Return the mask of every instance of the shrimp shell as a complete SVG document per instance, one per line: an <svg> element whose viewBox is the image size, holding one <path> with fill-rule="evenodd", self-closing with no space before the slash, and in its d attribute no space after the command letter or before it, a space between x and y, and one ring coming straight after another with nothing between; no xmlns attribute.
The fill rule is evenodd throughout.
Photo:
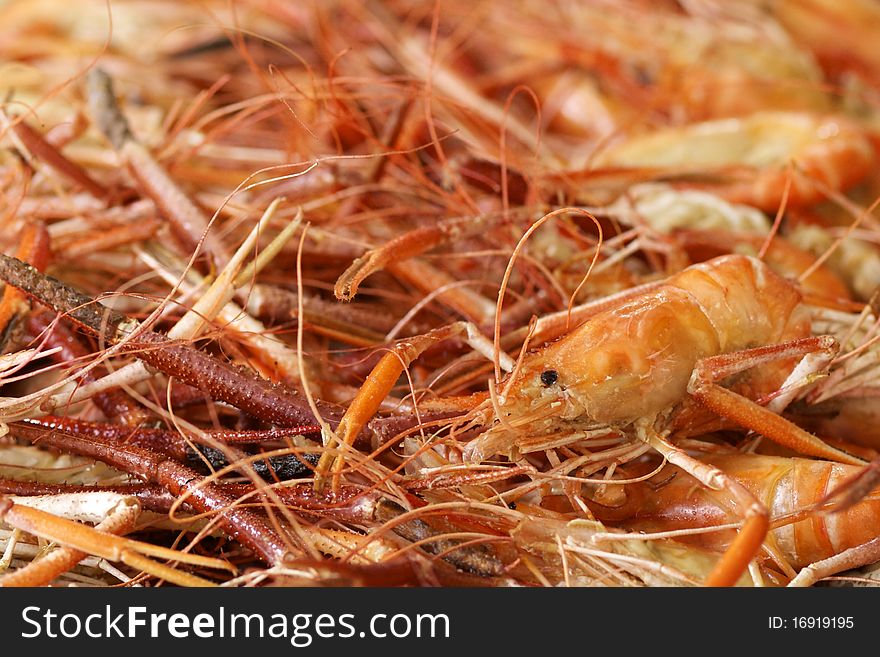
<svg viewBox="0 0 880 657"><path fill-rule="evenodd" d="M860 467L811 459L739 454L707 457L702 459L718 467L741 483L766 505L772 520L802 512L820 502L826 494L859 471ZM780 555L793 567L797 569L830 557L875 538L880 532L880 498L870 497L844 512L823 514L814 510L803 520L778 526L769 533L767 543L770 552ZM655 523L665 530L677 528L711 526L732 520L723 509L718 493L701 486L688 475L680 471L669 483L643 497L641 510L636 514L640 519L630 524L646 530ZM705 547L722 550L732 537L732 533L728 531L696 535L689 539ZM660 476L668 479L668 472Z"/></svg>
<svg viewBox="0 0 880 657"><path fill-rule="evenodd" d="M501 405L503 425L532 433L546 433L566 427L575 430L601 426L623 427L642 417L656 417L687 397L687 385L699 360L707 357L809 336L809 318L797 290L755 257L730 255L692 266L667 280L662 286L591 318L562 338L525 357ZM761 377L753 377L751 394L770 392L780 386L794 362L779 362L776 367L764 365ZM489 431L468 445L467 458L485 457L498 442L498 432Z"/></svg>
<svg viewBox="0 0 880 657"><path fill-rule="evenodd" d="M715 184L710 187L729 201L751 205L767 211L775 211L781 203L791 162L796 166L797 173L792 172L792 185L788 203L789 207L800 207L822 200L822 194L811 181L816 180L835 190L846 190L861 181L869 171L874 159L871 143L858 127L843 117L790 112L759 112L744 118L716 120L665 129L634 137L608 149L597 158L597 166L678 170L702 175L713 171L720 175L743 172L744 179Z"/></svg>

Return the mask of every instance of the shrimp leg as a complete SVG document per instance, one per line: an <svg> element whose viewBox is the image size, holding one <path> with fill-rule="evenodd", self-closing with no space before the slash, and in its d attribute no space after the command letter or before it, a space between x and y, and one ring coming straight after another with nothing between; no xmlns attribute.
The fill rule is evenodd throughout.
<svg viewBox="0 0 880 657"><path fill-rule="evenodd" d="M1 577L0 584L3 588L26 586L30 587L47 585L58 576L75 566L86 557L88 553L69 547L58 547L47 555ZM106 518L93 527L97 531L118 535L123 535L133 530L142 509L137 501L123 498L108 514Z"/></svg>
<svg viewBox="0 0 880 657"><path fill-rule="evenodd" d="M851 464L864 464L861 460L834 448L780 416L745 397L718 385L716 381L758 365L778 360L836 350L836 341L829 337L821 336L802 339L776 345L745 350L703 359L698 362L688 386L688 391L693 397L719 415L734 421L780 444L802 453ZM731 586L737 581L759 550L768 531L767 510L755 497L732 479L719 471L685 455L675 448L650 439L649 443L675 464L711 488L718 489L722 488L732 494L736 503L746 509L744 515L745 523L706 581L708 586Z"/></svg>
<svg viewBox="0 0 880 657"><path fill-rule="evenodd" d="M318 492L323 489L328 471L333 472L333 491L339 488L339 479L345 463L345 451L339 451L343 446L350 447L364 426L374 415L405 369L428 348L443 340L454 337L460 337L476 351L489 359L493 359L493 346L473 323L461 321L434 330L422 336L412 337L393 346L373 368L340 422L334 435L330 436L315 471L315 488ZM515 364L508 354L500 352L499 357L502 370L511 371Z"/></svg>
<svg viewBox="0 0 880 657"><path fill-rule="evenodd" d="M734 540L725 552L705 581L704 585L715 587L735 585L759 551L769 529L769 513L766 507L747 489L740 483L716 467L702 462L665 440L650 428L639 427L642 439L663 455L670 463L681 468L712 490L723 490L730 494L744 523Z"/></svg>
<svg viewBox="0 0 880 657"><path fill-rule="evenodd" d="M729 419L799 453L854 465L865 465L864 461L832 447L788 420L747 398L717 384L716 381L758 365L778 360L836 349L836 340L827 336L818 336L706 358L698 362L688 386L688 393L718 415Z"/></svg>
<svg viewBox="0 0 880 657"><path fill-rule="evenodd" d="M154 557L237 572L234 566L222 560L162 547L118 536L33 508L15 503L4 495L0 500L0 518L7 524L36 536L59 542L76 550L114 561L119 561L171 582L184 586L211 586L211 582L200 577L181 571L149 558Z"/></svg>
<svg viewBox="0 0 880 657"><path fill-rule="evenodd" d="M844 551L831 557L813 563L802 569L798 574L787 586L793 587L807 587L824 578L842 571L860 567L876 562L880 557L880 536L867 542Z"/></svg>

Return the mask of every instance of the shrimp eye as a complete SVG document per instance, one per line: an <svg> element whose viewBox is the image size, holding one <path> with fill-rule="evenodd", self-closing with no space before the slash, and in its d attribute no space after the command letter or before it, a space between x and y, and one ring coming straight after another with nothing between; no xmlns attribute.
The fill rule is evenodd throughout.
<svg viewBox="0 0 880 657"><path fill-rule="evenodd" d="M553 385L557 382L558 378L558 372L555 370L549 369L551 370L546 370L541 373L540 378L543 385L548 387Z"/></svg>

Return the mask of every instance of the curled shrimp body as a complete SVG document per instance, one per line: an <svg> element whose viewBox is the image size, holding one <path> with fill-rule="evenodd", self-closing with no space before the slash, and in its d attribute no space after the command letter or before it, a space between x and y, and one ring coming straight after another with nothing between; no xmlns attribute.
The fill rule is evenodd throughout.
<svg viewBox="0 0 880 657"><path fill-rule="evenodd" d="M664 129L647 135L636 136L608 149L597 160L598 166L619 167L626 169L679 168L685 173L714 173L731 178L709 185L713 191L732 202L747 204L774 213L781 203L786 181L791 175L791 163L804 175L793 175L788 207L801 207L822 200L823 196L813 181L820 181L832 189L844 191L857 184L869 173L874 157L872 146L862 129L843 117L790 112L759 112L743 118L717 120Z"/></svg>
<svg viewBox="0 0 880 657"><path fill-rule="evenodd" d="M777 527L769 533L766 548L770 554L798 569L815 562L827 559L873 540L880 532L880 499L871 496L843 512L823 514L811 509L821 503L825 496L859 471L857 467L807 459L774 457L748 454L713 455L705 459L732 476L765 503ZM690 477L680 472L673 478L666 472L657 477L665 482L641 498L640 507L629 525L643 530L703 527L722 524L732 519L720 503L718 493L701 487ZM730 543L731 531L696 534L688 539L710 549L722 549Z"/></svg>
<svg viewBox="0 0 880 657"><path fill-rule="evenodd" d="M816 260L821 254L812 253L795 245L785 237L775 236L763 256L765 263L777 273L794 280L809 269L812 273L799 283L808 303L815 299L822 299L828 302L835 300L845 301L851 299L849 289L840 276L833 270L823 265L816 266ZM707 254L718 255L731 252L744 253L758 253L767 239L766 235L751 233L722 230L684 230L673 233L675 239L691 257L699 261L705 259Z"/></svg>
<svg viewBox="0 0 880 657"><path fill-rule="evenodd" d="M809 319L796 289L755 257L730 255L692 266L667 280L662 287L596 316L562 338L525 357L513 381L508 383L501 409L506 419L467 447L470 458L488 457L493 448L501 445L499 432L506 426L533 433L557 432L568 424L625 426L642 417L656 417L686 397L688 385L698 361L708 357L797 339L810 335ZM781 384L791 366L791 361L763 367L758 393L772 391Z"/></svg>

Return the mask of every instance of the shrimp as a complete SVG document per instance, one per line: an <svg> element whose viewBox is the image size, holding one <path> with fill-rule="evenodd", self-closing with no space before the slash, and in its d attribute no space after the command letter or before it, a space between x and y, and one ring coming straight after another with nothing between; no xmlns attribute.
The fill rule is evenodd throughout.
<svg viewBox="0 0 880 657"><path fill-rule="evenodd" d="M656 417L704 385L694 374L702 359L774 345L810 340L810 320L798 291L761 261L750 256L728 255L692 266L668 279L663 286L597 315L558 340L524 358L515 376L503 384L506 391L500 407L508 420L493 427L465 449L470 460L483 460L498 452L510 436L507 428L523 426L529 434L556 432L567 425L628 426L641 417ZM740 392L751 397L770 393L784 384L798 349L763 358L761 374L739 384ZM847 461L848 456L828 451L813 440L806 440L802 446L816 456ZM724 375L733 374L734 367L727 358ZM487 422L493 410L484 404L484 418ZM816 348L806 347L804 354Z"/></svg>
<svg viewBox="0 0 880 657"><path fill-rule="evenodd" d="M880 56L876 49L876 39L880 31L880 8L869 0L853 0L845 3L833 2L829 0L775 0L766 6L794 40L813 52L826 71L833 76L855 72L874 84L880 67Z"/></svg>
<svg viewBox="0 0 880 657"><path fill-rule="evenodd" d="M667 184L647 183L631 187L626 194L604 209L597 208L595 212L607 212L631 224L644 223L652 230L664 235L670 235L686 251L689 258L699 261L725 253L736 252L755 255L764 250L763 259L773 270L787 278L795 279L808 269L813 272L801 282L804 291L825 301L850 299L849 290L841 278L844 267L838 267L833 271L822 265L816 266L816 258L822 254L819 248L799 247L776 234L765 249L765 244L771 231L771 223L761 211L748 205L732 204L713 194L696 190L677 190ZM851 265L868 260L851 257L846 264ZM866 265L867 277L876 272ZM827 237L823 248L827 249L832 240ZM849 266L848 271L858 271L859 267ZM821 229L816 229L820 234L825 235ZM814 238L812 244L819 242Z"/></svg>
<svg viewBox="0 0 880 657"><path fill-rule="evenodd" d="M865 462L828 444L778 415L807 380L830 363L838 348L833 337L811 335L810 316L797 288L754 257L730 254L690 267L645 292L627 297L615 306L598 313L566 335L502 367L511 374L501 381L498 395L491 384L489 397L473 395L470 410L452 424L453 436L484 431L460 448L463 461L480 462L502 452L515 462L524 453L617 435L645 443L710 489L727 493L731 510L745 519L741 530L705 582L710 585L733 585L759 551L770 526L766 505L746 487L710 463L703 463L666 440L672 432L693 425L702 412L717 415L803 454L859 466ZM431 343L465 331L451 329L405 342L384 356L357 395L340 424L340 443L349 446L407 365ZM345 457L328 451L315 471L318 486L331 469L336 483ZM731 390L715 382L736 375ZM750 400L755 397L771 398L767 408Z"/></svg>
<svg viewBox="0 0 880 657"><path fill-rule="evenodd" d="M822 200L822 193L812 181L816 180L835 190L845 191L861 181L869 173L874 157L870 141L859 127L842 117L790 112L759 112L743 118L709 121L655 131L647 135L636 136L611 147L596 158L597 167L662 173L665 177L675 170L680 174L716 174L722 179L705 185L730 202L747 204L773 213L780 205L787 176L793 176L788 207L802 207Z"/></svg>
<svg viewBox="0 0 880 657"><path fill-rule="evenodd" d="M748 428L800 453L856 465L863 461L829 445L776 414L791 400L791 392L784 393L765 408L748 399L788 389L827 364L837 349L833 338L810 336L810 319L797 289L755 257L730 255L692 266L668 279L664 285L597 315L558 340L524 357L513 373L501 383L502 395L477 406L468 418L473 423L491 426L462 449L465 461L481 461L501 452L517 460L520 445L547 436L572 435L571 443L591 436L621 433L646 442L713 490L725 489L745 521L742 531L706 582L713 585L734 584L760 547L768 528L767 509L752 493L719 469L696 460L665 439L678 417L693 409L692 398L713 413ZM751 376L738 378L732 391L714 382L751 369Z"/></svg>
<svg viewBox="0 0 880 657"><path fill-rule="evenodd" d="M483 58L496 57L499 49L513 61L537 62L563 66L566 71L583 71L589 73L615 104L627 105L629 112L661 109L669 115L699 119L748 114L760 108L788 109L792 107L822 109L831 104L821 85L822 72L810 53L795 47L790 38L777 26L743 12L742 2L730 10L702 16L693 6L671 8L660 3L618 2L611 3L581 2L558 7L558 12L547 12L540 3L486 25L493 49ZM591 38L585 41L576 26L590 25ZM542 36L547 33L557 35L551 42ZM534 84L540 97L543 81Z"/></svg>
<svg viewBox="0 0 880 657"><path fill-rule="evenodd" d="M838 513L822 514L814 510L820 508L828 493L856 475L861 469L852 466L808 459L778 457L748 454L706 456L706 461L719 468L739 482L767 506L774 528L769 532L764 551L785 570L794 569L803 570L796 583L803 583L808 576L815 580L815 569L810 565L835 560L833 573L873 562L878 556L876 550L869 556L857 548L867 545L880 534L880 497L867 497L851 508ZM680 472L671 478L667 469L655 477L662 483L648 494L640 495L632 518L624 523L630 528L644 531L685 529L725 524L731 520L717 493L698 486L692 478ZM731 531L692 534L687 540L704 548L723 549L731 542Z"/></svg>

